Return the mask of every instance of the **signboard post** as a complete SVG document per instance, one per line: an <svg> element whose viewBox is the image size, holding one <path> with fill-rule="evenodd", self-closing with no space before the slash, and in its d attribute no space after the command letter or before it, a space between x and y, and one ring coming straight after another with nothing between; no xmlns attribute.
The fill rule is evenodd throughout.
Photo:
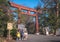
<svg viewBox="0 0 60 42"><path fill-rule="evenodd" d="M12 30L13 26L13 24L11 23L7 23L7 28L8 30Z"/></svg>
<svg viewBox="0 0 60 42"><path fill-rule="evenodd" d="M8 39L12 39L10 37L10 30L14 29L13 28L13 23L9 22L7 24L7 29L9 30L8 35Z"/></svg>

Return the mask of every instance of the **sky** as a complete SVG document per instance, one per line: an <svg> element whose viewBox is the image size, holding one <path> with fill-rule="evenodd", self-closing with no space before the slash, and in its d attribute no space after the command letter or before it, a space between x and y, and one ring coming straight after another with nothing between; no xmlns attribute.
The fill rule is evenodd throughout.
<svg viewBox="0 0 60 42"><path fill-rule="evenodd" d="M12 0L12 2L13 2L20 5L25 6L30 8L35 8L39 2L39 0ZM42 4L40 4L41 6ZM41 3L41 2L40 2Z"/></svg>
<svg viewBox="0 0 60 42"><path fill-rule="evenodd" d="M31 8L33 8L37 7L38 4L42 6L42 3L38 0L11 0L11 2L24 6ZM35 21L35 18L32 20ZM39 4L39 2L40 2L40 3ZM15 17L15 19L16 19L16 18Z"/></svg>

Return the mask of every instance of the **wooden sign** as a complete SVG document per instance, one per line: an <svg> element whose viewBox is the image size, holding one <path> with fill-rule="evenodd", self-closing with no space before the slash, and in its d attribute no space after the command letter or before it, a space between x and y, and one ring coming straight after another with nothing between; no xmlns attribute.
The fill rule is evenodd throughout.
<svg viewBox="0 0 60 42"><path fill-rule="evenodd" d="M8 30L12 30L13 28L13 23L7 23L7 28Z"/></svg>

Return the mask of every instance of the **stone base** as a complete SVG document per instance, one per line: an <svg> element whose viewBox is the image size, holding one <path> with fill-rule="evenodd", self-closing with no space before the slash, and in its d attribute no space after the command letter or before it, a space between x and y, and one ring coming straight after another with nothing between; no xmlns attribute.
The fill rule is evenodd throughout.
<svg viewBox="0 0 60 42"><path fill-rule="evenodd" d="M39 35L39 33L36 33L36 35Z"/></svg>
<svg viewBox="0 0 60 42"><path fill-rule="evenodd" d="M47 30L46 33L47 37L49 34L49 32Z"/></svg>

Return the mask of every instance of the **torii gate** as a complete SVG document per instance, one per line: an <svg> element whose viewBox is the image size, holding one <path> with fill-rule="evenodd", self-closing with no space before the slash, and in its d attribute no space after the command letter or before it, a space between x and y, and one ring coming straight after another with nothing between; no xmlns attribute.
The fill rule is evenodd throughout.
<svg viewBox="0 0 60 42"><path fill-rule="evenodd" d="M28 11L26 12L21 12L21 14L26 14L27 15L36 17L36 33L40 32L39 31L38 20L38 18L37 11L34 9L23 6L10 2L10 5L13 7L17 8L19 10L23 10L21 9L26 10ZM18 22L20 25L20 18L18 18ZM35 14L31 14L30 12L35 12ZM21 15L17 16L20 17L20 16Z"/></svg>

